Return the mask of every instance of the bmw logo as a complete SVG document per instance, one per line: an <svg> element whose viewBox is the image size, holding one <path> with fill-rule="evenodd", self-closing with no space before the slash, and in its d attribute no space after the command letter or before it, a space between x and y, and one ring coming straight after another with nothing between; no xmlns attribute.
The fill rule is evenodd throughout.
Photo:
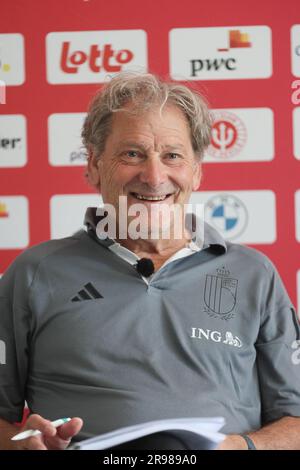
<svg viewBox="0 0 300 470"><path fill-rule="evenodd" d="M207 222L218 230L223 235L225 239L230 240L235 239L243 233L248 223L248 213L246 207L242 201L235 196L227 194L222 194L213 197L208 200L205 207L205 217Z"/></svg>

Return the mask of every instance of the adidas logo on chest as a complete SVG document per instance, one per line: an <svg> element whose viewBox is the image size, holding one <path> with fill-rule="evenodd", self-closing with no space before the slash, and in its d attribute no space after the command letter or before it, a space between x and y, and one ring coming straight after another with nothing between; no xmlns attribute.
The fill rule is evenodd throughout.
<svg viewBox="0 0 300 470"><path fill-rule="evenodd" d="M70 300L73 302L91 300L103 298L103 297L99 291L94 287L92 283L88 282L90 283L85 284L83 288Z"/></svg>

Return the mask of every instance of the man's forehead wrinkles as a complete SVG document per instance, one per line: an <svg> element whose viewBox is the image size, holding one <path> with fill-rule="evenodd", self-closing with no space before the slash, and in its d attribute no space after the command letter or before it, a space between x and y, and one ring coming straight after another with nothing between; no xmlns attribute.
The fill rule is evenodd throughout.
<svg viewBox="0 0 300 470"><path fill-rule="evenodd" d="M173 142L171 138L169 143L165 143L157 141L157 139L153 138L155 139L148 139L147 141L138 139L123 140L119 145L118 147L122 148L125 147L133 147L140 148L146 150L152 149L171 150L179 149L184 150L185 148L184 144L180 142Z"/></svg>
<svg viewBox="0 0 300 470"><path fill-rule="evenodd" d="M153 140L152 138L152 142L148 140L148 142L138 139L131 139L129 140L124 140L121 142L120 143L118 147L123 148L130 148L128 147L137 148L148 149L153 147Z"/></svg>

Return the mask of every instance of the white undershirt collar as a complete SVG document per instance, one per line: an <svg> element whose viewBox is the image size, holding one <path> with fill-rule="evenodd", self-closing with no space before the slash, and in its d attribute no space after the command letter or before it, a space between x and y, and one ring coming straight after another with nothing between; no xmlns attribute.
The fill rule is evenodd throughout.
<svg viewBox="0 0 300 470"><path fill-rule="evenodd" d="M147 278L143 276L141 276L148 286L149 282L156 273L168 264L174 261L191 255L201 250L203 246L203 243L195 242L193 240L185 247L180 249L164 262L157 272L155 273ZM131 265L135 265L140 258L136 254L130 250L126 248L119 243L115 242L108 247L108 248L118 256L122 259L127 262Z"/></svg>

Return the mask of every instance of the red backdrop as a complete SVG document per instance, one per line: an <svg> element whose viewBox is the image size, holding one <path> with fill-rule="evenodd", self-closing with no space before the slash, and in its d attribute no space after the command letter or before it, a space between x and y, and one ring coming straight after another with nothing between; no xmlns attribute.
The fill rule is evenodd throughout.
<svg viewBox="0 0 300 470"><path fill-rule="evenodd" d="M220 1L186 0L182 3L171 0L115 0L111 2L99 0L1 0L0 33L20 33L24 36L26 77L23 85L7 87L6 104L0 105L0 114L23 114L27 119L27 165L20 168L0 168L0 196L25 194L29 203L29 244L33 245L50 238L49 201L52 195L86 193L92 192L84 180L82 167L59 167L50 165L48 159L48 139L47 118L54 113L81 113L86 111L89 100L99 86L95 84L48 84L46 74L46 35L50 32L85 31L144 30L147 35L148 70L164 76L169 76L169 31L175 28L194 28L242 25L249 26L268 25L272 32L272 48L273 72L270 78L194 81L193 86L205 89L212 108L244 108L263 107L272 108L274 115L274 159L270 161L217 164L206 164L204 168L204 179L201 190L206 191L258 190L265 189L274 191L276 195L277 240L273 243L254 246L269 256L278 267L293 301L297 299L297 273L300 268L299 243L296 238L295 192L300 189L300 161L294 157L292 119L293 109L291 85L295 78L292 73L290 27L300 23L299 0L287 0L283 3L269 0L253 0L249 3L238 0ZM0 253L0 274L9 264L22 250L2 249Z"/></svg>

